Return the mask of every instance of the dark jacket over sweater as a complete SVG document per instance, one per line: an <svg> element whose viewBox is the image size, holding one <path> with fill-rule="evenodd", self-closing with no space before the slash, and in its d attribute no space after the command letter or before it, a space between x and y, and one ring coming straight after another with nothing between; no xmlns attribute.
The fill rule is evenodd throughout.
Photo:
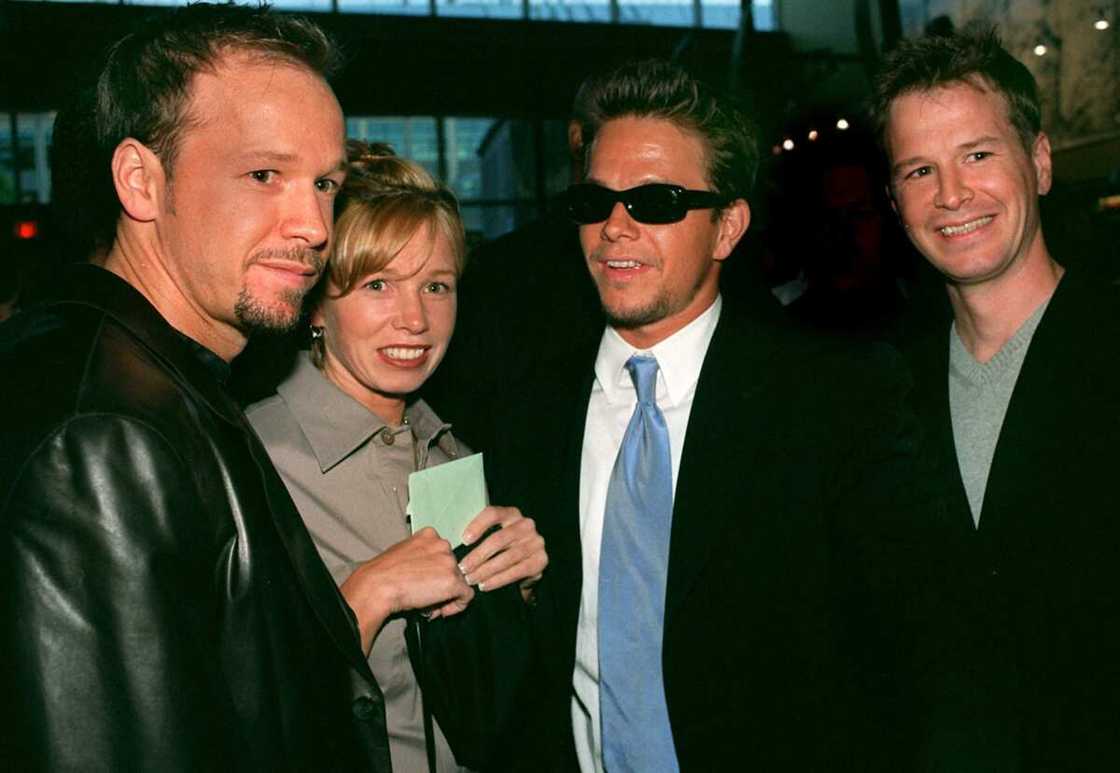
<svg viewBox="0 0 1120 773"><path fill-rule="evenodd" d="M928 543L928 583L935 605L921 615L929 630L920 637L928 703L924 720L923 768L958 773L974 771L1090 772L1120 770L1120 510L1113 489L1120 458L1120 291L1069 270L1061 281L1034 334L1011 397L993 457L978 528L974 527L956 458L948 394L948 318L935 335L909 352L917 384L915 404L929 436L934 459L934 485L945 496Z"/></svg>

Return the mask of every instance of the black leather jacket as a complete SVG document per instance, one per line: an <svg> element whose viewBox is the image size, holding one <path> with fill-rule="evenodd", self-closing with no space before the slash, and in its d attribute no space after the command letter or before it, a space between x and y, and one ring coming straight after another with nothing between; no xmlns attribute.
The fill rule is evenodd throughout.
<svg viewBox="0 0 1120 773"><path fill-rule="evenodd" d="M99 267L79 266L60 277L50 299L0 326L0 703L3 708L0 760L7 769L151 770L390 770L383 699L361 652L352 615L338 593L268 457L213 371L131 286Z"/></svg>

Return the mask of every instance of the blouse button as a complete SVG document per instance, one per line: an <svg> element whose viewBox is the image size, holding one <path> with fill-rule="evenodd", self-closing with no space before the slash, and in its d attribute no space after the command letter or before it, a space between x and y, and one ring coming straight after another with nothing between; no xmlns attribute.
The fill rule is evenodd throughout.
<svg viewBox="0 0 1120 773"><path fill-rule="evenodd" d="M384 444L389 446L393 445L395 441L395 437L393 433L390 428L387 427L382 430L381 434L381 438Z"/></svg>

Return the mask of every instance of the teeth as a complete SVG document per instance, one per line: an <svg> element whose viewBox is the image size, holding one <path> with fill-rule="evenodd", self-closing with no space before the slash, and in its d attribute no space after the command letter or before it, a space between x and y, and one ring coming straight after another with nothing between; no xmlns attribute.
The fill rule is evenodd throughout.
<svg viewBox="0 0 1120 773"><path fill-rule="evenodd" d="M388 358L396 360L413 360L423 355L425 350L421 347L389 347L382 350Z"/></svg>
<svg viewBox="0 0 1120 773"><path fill-rule="evenodd" d="M637 268L641 266L640 262L632 260L608 260L607 263L608 267L616 269L624 269Z"/></svg>
<svg viewBox="0 0 1120 773"><path fill-rule="evenodd" d="M991 222L993 218L990 216L986 216L959 226L946 226L939 229L942 234L946 236L955 236L970 233Z"/></svg>

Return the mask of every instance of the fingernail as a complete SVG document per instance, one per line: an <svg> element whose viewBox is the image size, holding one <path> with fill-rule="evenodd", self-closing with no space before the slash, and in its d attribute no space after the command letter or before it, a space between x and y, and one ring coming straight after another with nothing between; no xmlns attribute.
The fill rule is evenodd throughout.
<svg viewBox="0 0 1120 773"><path fill-rule="evenodd" d="M474 543L474 535L469 532L464 532L462 535L462 539L463 543L468 545Z"/></svg>
<svg viewBox="0 0 1120 773"><path fill-rule="evenodd" d="M463 578L464 576L464 580L468 585L472 585L475 583L473 583L468 575L464 573Z"/></svg>
<svg viewBox="0 0 1120 773"><path fill-rule="evenodd" d="M479 583L477 587L479 591L483 592L486 590L485 585L485 583Z"/></svg>
<svg viewBox="0 0 1120 773"><path fill-rule="evenodd" d="M467 571L462 563L457 566L459 570L464 577L467 575Z"/></svg>

